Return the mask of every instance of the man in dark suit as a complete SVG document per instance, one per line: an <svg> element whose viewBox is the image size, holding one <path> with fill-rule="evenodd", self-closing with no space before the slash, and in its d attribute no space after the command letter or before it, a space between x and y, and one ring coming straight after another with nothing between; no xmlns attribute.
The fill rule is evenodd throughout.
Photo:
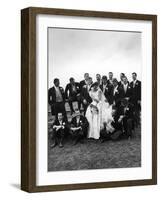
<svg viewBox="0 0 161 200"><path fill-rule="evenodd" d="M134 108L133 104L132 104L126 99L122 99L121 104L118 108L118 114L117 114L119 117L118 122L121 123L122 123L123 128L123 132L124 132L126 137L129 138L131 138L132 134L132 130L134 129Z"/></svg>
<svg viewBox="0 0 161 200"><path fill-rule="evenodd" d="M66 132L67 134L68 128L68 124L64 117L62 113L58 113L57 117L55 121L52 126L53 130L53 133L52 138L54 141L54 142L51 146L51 148L55 147L58 143L59 145L59 147L62 148L63 146L63 142Z"/></svg>
<svg viewBox="0 0 161 200"><path fill-rule="evenodd" d="M120 87L123 83L123 77L126 75L124 73L120 73L120 82L119 80L118 84Z"/></svg>
<svg viewBox="0 0 161 200"><path fill-rule="evenodd" d="M110 90L110 96L109 94L110 100L110 104L114 104L112 105L118 106L119 105L122 98L122 92L119 87L118 82L116 78L113 79L113 84Z"/></svg>
<svg viewBox="0 0 161 200"><path fill-rule="evenodd" d="M85 73L84 76L84 80L80 81L80 86L79 84L80 88L80 90L81 92L83 87L85 84L86 86L89 78L89 73Z"/></svg>
<svg viewBox="0 0 161 200"><path fill-rule="evenodd" d="M65 96L64 89L58 85L60 85L59 79L57 78L55 78L54 81L54 85L53 87L49 89L48 94L48 102L51 107L51 111L52 115L56 116L59 112L63 113L63 114L66 118L65 103Z"/></svg>
<svg viewBox="0 0 161 200"><path fill-rule="evenodd" d="M123 128L122 123L118 121L118 120L120 116L118 112L117 113L117 108L116 106L112 106L112 110L113 122L112 120L111 125L113 129L110 130L112 131L107 131L106 126L106 124L104 124L104 128L100 131L100 135L101 143L105 142L104 141L112 139L112 140L116 140L120 139L122 134L123 134Z"/></svg>
<svg viewBox="0 0 161 200"><path fill-rule="evenodd" d="M88 126L88 122L86 118L80 114L80 112L77 108L75 111L75 114L71 121L71 125L70 130L71 130L71 134L74 140L74 145L75 145L82 139L87 136Z"/></svg>
<svg viewBox="0 0 161 200"><path fill-rule="evenodd" d="M108 78L107 83L109 86L113 85L113 73L111 72L109 72L109 80Z"/></svg>
<svg viewBox="0 0 161 200"><path fill-rule="evenodd" d="M112 140L116 140L121 139L121 138L123 135L123 125L121 121L119 120L121 115L120 114L118 110L119 110L117 107L113 106L112 112L113 120L111 124L113 128L113 131L110 136Z"/></svg>
<svg viewBox="0 0 161 200"><path fill-rule="evenodd" d="M79 83L75 82L74 78L70 78L70 83L67 84L65 91L65 96L69 103L70 109L71 109L71 113L73 113L74 112L73 103L75 100L78 104L78 109L80 110L81 103L80 98L80 90Z"/></svg>
<svg viewBox="0 0 161 200"><path fill-rule="evenodd" d="M132 93L130 101L131 101L131 102L134 106L135 116L135 120L136 126L138 126L140 119L141 102L141 81L137 80L137 75L134 71L134 73L132 73L132 77L133 81L130 84L130 85L132 89Z"/></svg>
<svg viewBox="0 0 161 200"><path fill-rule="evenodd" d="M112 104L111 95L112 85L107 83L108 79L107 81L107 76L102 76L102 84L100 85L100 89L101 89L103 93L106 98L106 100L110 103L108 104Z"/></svg>
<svg viewBox="0 0 161 200"><path fill-rule="evenodd" d="M96 74L96 81L99 85L99 87L102 83L101 76L100 74Z"/></svg>
<svg viewBox="0 0 161 200"><path fill-rule="evenodd" d="M128 81L126 76L125 75L122 79L122 83L119 87L119 89L121 93L121 97L123 98L127 98L127 100L130 100L132 93L132 89Z"/></svg>
<svg viewBox="0 0 161 200"><path fill-rule="evenodd" d="M88 106L92 101L92 100L89 94L89 91L92 84L92 79L90 76L87 82L87 85L84 85L81 92L81 98L84 110L84 116L85 114Z"/></svg>

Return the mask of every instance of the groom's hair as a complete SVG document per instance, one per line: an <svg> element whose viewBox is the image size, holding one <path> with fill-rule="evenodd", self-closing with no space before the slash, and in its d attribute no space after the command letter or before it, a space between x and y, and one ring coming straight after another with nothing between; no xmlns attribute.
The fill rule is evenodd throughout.
<svg viewBox="0 0 161 200"><path fill-rule="evenodd" d="M103 75L105 76L102 76L102 80L107 80L107 76Z"/></svg>

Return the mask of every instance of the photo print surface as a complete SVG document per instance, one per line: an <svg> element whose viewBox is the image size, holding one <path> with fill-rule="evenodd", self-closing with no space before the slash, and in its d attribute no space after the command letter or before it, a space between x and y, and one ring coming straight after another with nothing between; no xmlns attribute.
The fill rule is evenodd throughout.
<svg viewBox="0 0 161 200"><path fill-rule="evenodd" d="M49 27L48 30L48 171L86 170L97 169L126 168L141 167L141 95L142 63L142 53L141 32L133 32L105 30L95 30Z"/></svg>

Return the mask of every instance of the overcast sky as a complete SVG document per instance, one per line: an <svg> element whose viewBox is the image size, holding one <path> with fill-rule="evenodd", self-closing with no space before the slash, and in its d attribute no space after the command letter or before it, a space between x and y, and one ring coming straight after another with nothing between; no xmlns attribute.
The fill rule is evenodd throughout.
<svg viewBox="0 0 161 200"><path fill-rule="evenodd" d="M60 81L61 86L65 87L68 82L70 77L74 77L77 82L82 80L85 72L88 72L95 82L95 76L98 72L102 75L108 75L109 70L113 72L115 77L119 79L119 73L124 72L127 76L130 81L131 79L131 73L135 71L138 75L138 79L142 80L141 79L141 67L142 63L141 56L141 33L129 32L102 31L101 31L88 30L48 28L48 75L49 87L53 86L53 79L57 77Z"/></svg>

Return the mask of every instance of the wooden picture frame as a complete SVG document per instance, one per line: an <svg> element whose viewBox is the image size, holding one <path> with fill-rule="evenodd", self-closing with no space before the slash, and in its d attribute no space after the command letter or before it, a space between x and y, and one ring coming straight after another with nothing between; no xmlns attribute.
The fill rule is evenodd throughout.
<svg viewBox="0 0 161 200"><path fill-rule="evenodd" d="M152 185L157 184L157 15L138 14L124 13L102 12L92 11L74 10L70 10L49 8L41 8L31 7L22 10L21 13L21 189L28 192L37 192L54 191L69 190L88 189L101 188L118 187L129 186L148 185ZM144 20L152 22L152 178L144 180L129 180L106 182L100 182L86 183L74 184L52 185L37 186L36 183L36 17L38 14L45 15L53 15L72 16L87 17L100 18L104 19L109 18L116 19L139 20Z"/></svg>

